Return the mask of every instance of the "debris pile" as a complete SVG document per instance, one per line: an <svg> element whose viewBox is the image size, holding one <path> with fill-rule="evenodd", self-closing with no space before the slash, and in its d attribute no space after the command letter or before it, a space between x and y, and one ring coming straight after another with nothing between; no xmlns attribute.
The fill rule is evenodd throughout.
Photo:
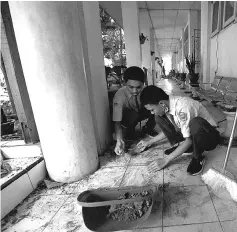
<svg viewBox="0 0 237 232"><path fill-rule="evenodd" d="M136 220L142 217L148 210L152 203L151 199L147 200L144 200L144 201L128 203L113 205L109 206L109 213L106 218L112 218L113 220L122 221L128 223L132 221ZM149 191L144 191L140 193L131 193L127 192L117 198L120 200L129 199L137 197L144 197L149 195L153 193L150 189Z"/></svg>

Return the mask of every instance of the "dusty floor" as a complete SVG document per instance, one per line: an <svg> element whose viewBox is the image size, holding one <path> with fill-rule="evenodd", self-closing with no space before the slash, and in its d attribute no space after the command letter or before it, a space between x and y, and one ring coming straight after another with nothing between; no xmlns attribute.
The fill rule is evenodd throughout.
<svg viewBox="0 0 237 232"><path fill-rule="evenodd" d="M150 149L135 157L126 154L120 157L107 154L100 158L101 168L92 175L82 180L75 183L62 186L57 189L37 189L7 216L2 221L2 231L7 232L81 232L89 231L84 224L80 207L77 202L77 196L82 192L88 189L103 187L114 187L135 185L140 186L148 184L168 184L163 190L160 201L155 204L149 217L141 226L133 231L154 232L237 232L237 204L232 201L223 200L214 195L206 184L205 185L200 176L190 176L185 172L191 158L190 156L183 156L176 160L165 169L153 174L148 174L146 161L164 156L163 150L170 145L167 142ZM214 150L205 154L206 156L206 163L203 173L213 166L222 166L227 147L219 146ZM232 148L227 169L237 177L237 148Z"/></svg>

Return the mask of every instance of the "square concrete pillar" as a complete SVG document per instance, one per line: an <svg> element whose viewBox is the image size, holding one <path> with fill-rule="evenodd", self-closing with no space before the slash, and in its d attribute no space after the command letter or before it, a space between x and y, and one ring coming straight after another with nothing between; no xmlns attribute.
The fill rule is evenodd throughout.
<svg viewBox="0 0 237 232"><path fill-rule="evenodd" d="M149 12L146 10L141 10L139 14L140 28L140 32L149 40L146 40L144 44L141 45L142 55L142 67L145 67L147 70L147 75L148 85L153 85L152 71L151 66L151 42L151 34L150 30L152 27L149 16Z"/></svg>
<svg viewBox="0 0 237 232"><path fill-rule="evenodd" d="M211 2L201 2L201 66L200 73L202 74L203 78L203 82L210 82L210 59L211 39Z"/></svg>
<svg viewBox="0 0 237 232"><path fill-rule="evenodd" d="M189 10L188 18L189 26L189 54L191 55L193 51L193 43L194 33L194 29L200 29L200 21L199 23L200 17L199 18L200 11L196 10Z"/></svg>
<svg viewBox="0 0 237 232"><path fill-rule="evenodd" d="M140 42L139 37L140 32L139 27L139 10L137 4L137 2L133 2L129 1L128 2L122 1L121 4L122 13L123 21L123 25L125 42L125 46L127 63L127 67L133 66L137 66L142 68L142 61L141 63L142 58Z"/></svg>
<svg viewBox="0 0 237 232"><path fill-rule="evenodd" d="M151 64L152 79L152 83L154 86L156 82L155 78L155 38L154 31L151 27L150 30L150 48ZM154 53L152 53L153 51Z"/></svg>
<svg viewBox="0 0 237 232"><path fill-rule="evenodd" d="M11 92L10 96L12 97L16 111L21 127L24 139L26 143L34 143L39 142L39 137L33 112L32 107L27 88L23 71L20 57L16 41L9 8L8 3L4 2L1 6L1 42L1 53L4 65L3 69L4 69L6 80L9 85Z"/></svg>
<svg viewBox="0 0 237 232"><path fill-rule="evenodd" d="M184 28L182 28L181 33L182 42L181 40L182 47L181 50L182 48L181 53L181 57L182 67L183 73L185 70L185 64L184 59L185 61L184 47Z"/></svg>
<svg viewBox="0 0 237 232"><path fill-rule="evenodd" d="M92 113L93 122L97 144L97 148L99 155L103 153L110 143L112 138L109 107L108 94L105 72L104 64L103 47L101 29L101 25L99 11L99 2L88 2L84 1L77 3L82 6L78 9L82 9L81 10L79 15L81 20L80 21L81 31L83 35L82 39L83 41L83 49L86 75Z"/></svg>

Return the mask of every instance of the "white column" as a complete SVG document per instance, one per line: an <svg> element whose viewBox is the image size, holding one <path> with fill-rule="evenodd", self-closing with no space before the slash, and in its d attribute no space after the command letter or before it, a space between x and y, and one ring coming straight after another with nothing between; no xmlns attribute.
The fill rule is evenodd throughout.
<svg viewBox="0 0 237 232"><path fill-rule="evenodd" d="M182 72L183 65L182 54L183 54L182 47L182 40L179 40L178 47L178 69L179 73Z"/></svg>
<svg viewBox="0 0 237 232"><path fill-rule="evenodd" d="M172 69L175 69L175 71L177 66L176 53L173 53L172 56Z"/></svg>
<svg viewBox="0 0 237 232"><path fill-rule="evenodd" d="M160 76L160 70L157 60L155 60L155 68L157 75L156 83L158 80L159 82ZM155 57L160 57L159 50L158 45L157 47L158 42L159 41L155 40Z"/></svg>
<svg viewBox="0 0 237 232"><path fill-rule="evenodd" d="M136 0L135 2L127 1L129 2L122 1L121 4L122 13L123 21L123 25L125 42L125 46L127 63L127 67L134 66L142 67L141 64L141 59L142 61L141 54L141 50L139 36L140 32L139 31L139 11Z"/></svg>
<svg viewBox="0 0 237 232"><path fill-rule="evenodd" d="M152 83L154 86L156 82L155 78L155 45L154 30L152 29L150 29L150 51L153 52L154 52L152 56L152 54L150 54L151 58L151 64L150 66L152 67L150 67L152 75Z"/></svg>
<svg viewBox="0 0 237 232"><path fill-rule="evenodd" d="M184 28L182 28L181 33L182 43L181 41L182 45L181 60L182 68L182 72L186 71L185 70L185 66L184 57L185 59L184 55L185 57L184 52Z"/></svg>
<svg viewBox="0 0 237 232"><path fill-rule="evenodd" d="M102 154L108 145L112 137L111 133L110 122L109 108L108 93L105 74L103 51L103 46L101 36L101 25L99 11L99 3L94 1L88 2L84 1L82 2L78 2L79 5L83 5L79 8L80 10L80 17L83 47L85 67L86 74L87 78L87 82L90 98L93 122L96 137L98 154Z"/></svg>
<svg viewBox="0 0 237 232"><path fill-rule="evenodd" d="M65 182L73 182L95 171L98 167L98 156L96 146L96 142L93 125L93 120L87 80L90 76L86 70L86 59L83 48L84 44L82 39L85 35L81 29L82 20L80 14L82 5L77 2L9 2L18 47L27 86L38 130L47 169L51 178L56 181Z"/></svg>
<svg viewBox="0 0 237 232"><path fill-rule="evenodd" d="M147 73L148 85L152 85L153 83L152 77L151 62L151 36L150 32L151 24L148 12L147 10L142 10L139 15L140 25L140 32L149 39L147 40L149 41L145 41L145 43L141 45L142 53L142 67L144 67L147 69Z"/></svg>
<svg viewBox="0 0 237 232"><path fill-rule="evenodd" d="M188 30L189 34L189 55L192 55L193 49L193 43L194 29L200 29L200 27L198 27L198 11L194 10L189 10L188 18L189 24L189 32Z"/></svg>
<svg viewBox="0 0 237 232"><path fill-rule="evenodd" d="M201 66L200 71L203 77L203 82L210 82L210 58L211 38L211 2L203 2L205 1L201 2Z"/></svg>

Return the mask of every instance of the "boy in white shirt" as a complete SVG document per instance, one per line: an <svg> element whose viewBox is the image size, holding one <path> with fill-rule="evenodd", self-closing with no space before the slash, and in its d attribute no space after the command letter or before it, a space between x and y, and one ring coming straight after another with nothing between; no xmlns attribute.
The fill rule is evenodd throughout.
<svg viewBox="0 0 237 232"><path fill-rule="evenodd" d="M197 175L202 172L205 159L203 152L215 149L221 139L219 133L216 129L217 125L213 118L202 104L188 97L172 96L167 95L163 90L155 86L149 86L144 88L141 94L140 99L145 108L155 115L156 122L161 128L162 132L148 141L141 141L137 144L141 151L155 143L167 137L172 147L164 152L168 155L164 158L158 159L149 164L149 171L157 171L168 165L171 161L185 153L192 151L192 155L193 157L187 169L187 172L192 175Z"/></svg>

